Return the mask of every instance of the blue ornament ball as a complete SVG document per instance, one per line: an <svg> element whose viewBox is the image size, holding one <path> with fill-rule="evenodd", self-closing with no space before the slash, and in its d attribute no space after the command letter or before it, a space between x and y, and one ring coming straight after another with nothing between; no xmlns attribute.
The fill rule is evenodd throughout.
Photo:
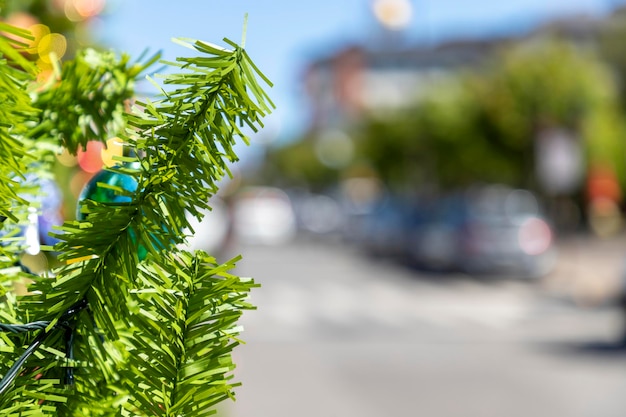
<svg viewBox="0 0 626 417"><path fill-rule="evenodd" d="M101 170L89 180L82 190L78 198L78 203L76 217L80 220L85 220L85 214L80 211L81 202L87 199L104 203L128 203L132 201L132 197L116 194L112 189L99 186L98 183L101 183L121 188L129 192L136 191L138 184L135 178L130 175L107 170Z"/></svg>
<svg viewBox="0 0 626 417"><path fill-rule="evenodd" d="M133 199L129 196L117 194L114 190L100 186L99 183L105 184L123 189L131 193L137 190L138 184L136 180L133 176L123 173L106 170L102 170L89 180L79 195L76 216L80 220L84 220L86 216L80 211L81 202L87 199L104 203L131 203ZM139 260L143 260L147 255L148 251L145 246L139 244L137 247L137 253ZM132 229L129 231L132 242L136 244L136 236Z"/></svg>

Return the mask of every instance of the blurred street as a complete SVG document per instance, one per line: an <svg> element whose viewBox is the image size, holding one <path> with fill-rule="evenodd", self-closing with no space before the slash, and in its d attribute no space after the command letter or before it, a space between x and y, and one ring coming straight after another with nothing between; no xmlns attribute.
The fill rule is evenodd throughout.
<svg viewBox="0 0 626 417"><path fill-rule="evenodd" d="M237 273L254 276L263 287L253 292L252 301L259 309L243 315L245 345L235 350L236 379L244 384L237 391L237 401L229 405L226 415L235 417L382 416L540 416L597 417L622 416L626 407L626 373L626 351L617 346L622 327L620 312L604 298L615 287L620 270L624 243L621 239L601 241L577 238L560 243L560 260L552 274L538 281L473 277L462 275L426 275L392 263L368 259L354 248L338 242L302 239L280 246L242 246L234 249L245 256Z"/></svg>
<svg viewBox="0 0 626 417"><path fill-rule="evenodd" d="M185 416L207 407L214 393L203 386L229 387L221 377L230 351L219 346L228 337L230 300L197 284L218 323L204 334L192 322L208 318L189 280L178 249L202 250L224 261L242 254L234 274L253 277L259 284L249 299L258 309L242 315L244 345L234 350L236 401L218 405L218 417L622 417L626 415L626 80L626 0L510 1L424 1L400 0L268 2L126 2L111 0L0 0L4 110L0 136L5 208L0 220L3 273L0 308L6 332L40 330L42 320L56 319L34 338L1 333L0 350L17 354L23 343L33 340L20 359L4 358L0 388L0 408L9 403L9 415L55 414L52 403L64 402L62 415L83 415L82 408L123 407L126 411ZM88 353L98 336L108 344L127 347L128 355ZM128 304L131 317L122 317L109 301ZM27 276L22 271L54 276L55 282ZM39 347L55 355L46 363ZM124 359L123 373L110 369ZM109 291L107 278L121 279Z"/></svg>

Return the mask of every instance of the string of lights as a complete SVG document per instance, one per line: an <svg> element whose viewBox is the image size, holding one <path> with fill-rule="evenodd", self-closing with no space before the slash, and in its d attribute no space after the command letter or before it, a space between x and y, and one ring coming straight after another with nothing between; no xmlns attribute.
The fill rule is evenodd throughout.
<svg viewBox="0 0 626 417"><path fill-rule="evenodd" d="M74 329L71 323L73 318L81 311L87 307L87 301L83 299L67 310L50 330L46 331L46 328L52 323L49 321L39 321L23 324L8 324L0 323L0 331L4 332L21 333L40 330L40 332L37 336L14 363L0 381L0 395L4 394L14 380L29 357L36 352L39 347L51 336L61 331L65 332L66 357L69 361L73 360L73 339ZM73 368L69 365L66 369L65 384L70 386L73 381Z"/></svg>

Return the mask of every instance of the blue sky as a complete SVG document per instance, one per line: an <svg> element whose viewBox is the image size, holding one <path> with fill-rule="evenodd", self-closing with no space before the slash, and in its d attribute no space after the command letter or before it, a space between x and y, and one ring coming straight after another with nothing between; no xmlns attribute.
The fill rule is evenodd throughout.
<svg viewBox="0 0 626 417"><path fill-rule="evenodd" d="M304 125L306 104L298 91L298 80L305 63L313 57L320 56L352 41L367 43L380 30L371 12L371 0L326 0L304 1L280 0L109 0L110 10L101 27L103 40L117 49L136 56L147 47L153 51L162 50L165 58L172 59L189 51L169 41L173 37L188 37L218 43L225 36L239 43L245 13L249 15L246 48L253 59L276 86L269 91L278 108L267 120L266 136L278 135L282 140L294 135ZM407 36L409 42L436 42L448 37L467 35L481 35L512 30L522 31L539 21L569 14L581 13L604 14L623 0L411 0L414 12Z"/></svg>

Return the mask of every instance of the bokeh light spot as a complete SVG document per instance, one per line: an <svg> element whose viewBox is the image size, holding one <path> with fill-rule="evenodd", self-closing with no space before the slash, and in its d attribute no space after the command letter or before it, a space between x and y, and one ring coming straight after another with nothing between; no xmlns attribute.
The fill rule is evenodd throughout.
<svg viewBox="0 0 626 417"><path fill-rule="evenodd" d="M88 142L85 150L79 149L77 157L78 163L82 170L89 173L95 173L102 169L103 166L102 153L104 146L101 142L95 141Z"/></svg>
<svg viewBox="0 0 626 417"><path fill-rule="evenodd" d="M28 13L20 12L12 13L7 19L6 23L21 28L28 28L38 23L38 19L34 16Z"/></svg>
<svg viewBox="0 0 626 417"><path fill-rule="evenodd" d="M69 167L73 167L77 165L78 161L77 162L77 157L71 154L68 150L64 148L61 154L57 154L56 157L59 163L64 166Z"/></svg>
<svg viewBox="0 0 626 417"><path fill-rule="evenodd" d="M73 3L74 8L79 15L85 18L93 17L101 13L104 8L105 4L105 0L74 0Z"/></svg>
<svg viewBox="0 0 626 417"><path fill-rule="evenodd" d="M29 42L29 48L26 49L27 53L34 54L38 53L38 46L41 42L42 38L50 34L50 30L49 27L43 24L35 24L27 28L35 39Z"/></svg>
<svg viewBox="0 0 626 417"><path fill-rule="evenodd" d="M19 13L14 13L7 17L6 22L11 25L19 28L26 29L30 30L30 28L37 25L39 21L36 17L30 14L22 12L17 12ZM12 33L6 32L2 32L2 35L9 39L19 42L19 48L23 47L25 51L30 53L29 47L32 46L32 41L28 39L25 39Z"/></svg>
<svg viewBox="0 0 626 417"><path fill-rule="evenodd" d="M70 21L77 22L92 18L100 14L104 9L106 2L105 0L67 0L64 6L64 11L66 16Z"/></svg>
<svg viewBox="0 0 626 417"><path fill-rule="evenodd" d="M316 155L322 164L328 167L336 169L345 168L352 161L354 154L354 145L352 139L345 133L339 130L330 130L323 133L318 139L315 145L315 149Z"/></svg>
<svg viewBox="0 0 626 417"><path fill-rule="evenodd" d="M382 25L389 29L396 30L404 29L410 24L412 17L412 6L409 0L375 0L373 6L373 11L376 18Z"/></svg>
<svg viewBox="0 0 626 417"><path fill-rule="evenodd" d="M62 58L66 51L67 47L67 42L66 37L58 33L52 33L42 37L38 44L37 49L39 55L41 60L46 63L51 63L50 53L54 53L58 59Z"/></svg>
<svg viewBox="0 0 626 417"><path fill-rule="evenodd" d="M107 139L106 148L101 150L101 159L105 166L110 167L115 165L119 162L113 159L116 156L123 156L123 141L116 137L108 140Z"/></svg>
<svg viewBox="0 0 626 417"><path fill-rule="evenodd" d="M51 69L45 68L44 68L37 74L36 79L37 79L37 83L41 86L45 85L50 79L53 75L53 71ZM42 68L41 65L40 68ZM44 87L39 87L42 88Z"/></svg>

